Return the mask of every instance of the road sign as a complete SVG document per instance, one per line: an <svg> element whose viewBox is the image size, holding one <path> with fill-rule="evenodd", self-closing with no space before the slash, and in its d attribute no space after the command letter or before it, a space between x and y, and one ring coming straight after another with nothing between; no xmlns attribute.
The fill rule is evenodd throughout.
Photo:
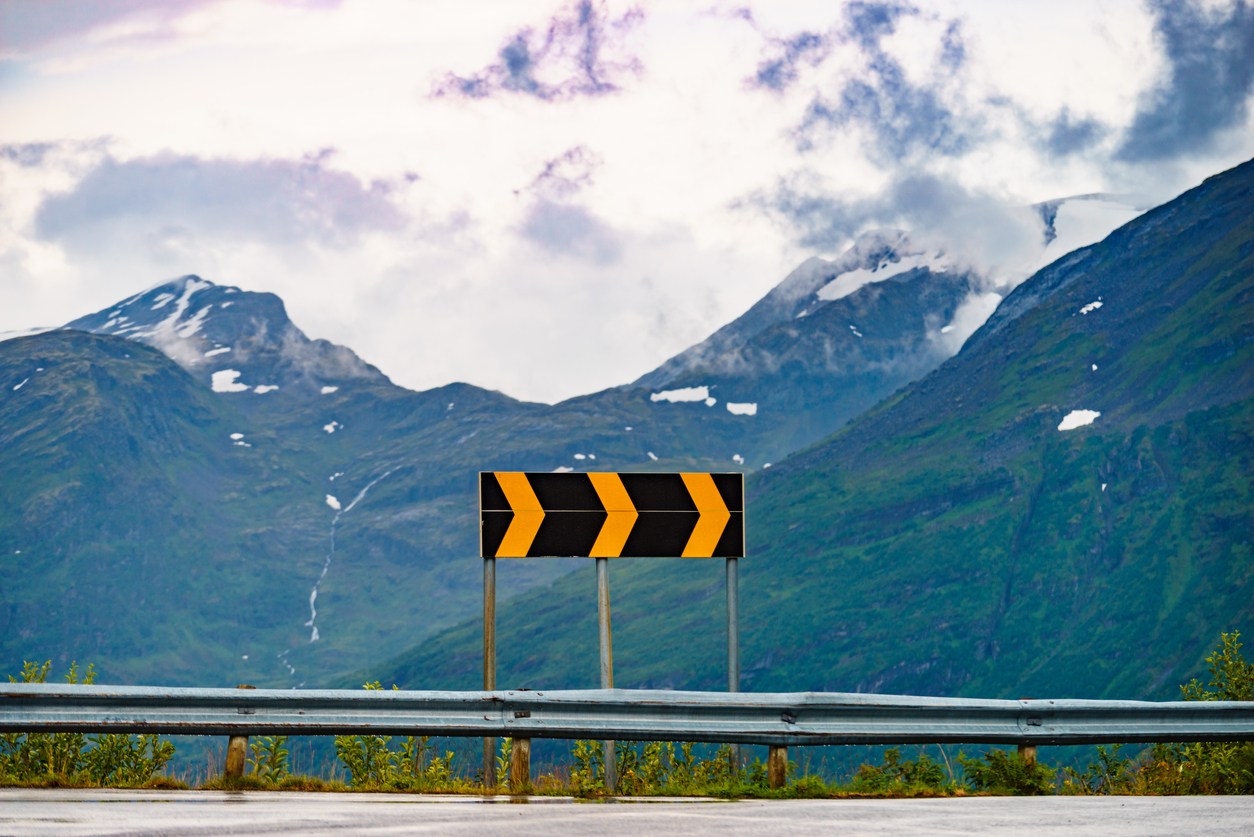
<svg viewBox="0 0 1254 837"><path fill-rule="evenodd" d="M591 557L596 559L601 688L613 689L608 559L618 557L725 557L727 574L729 690L739 691L737 559L744 556L744 520L743 475L739 473L556 473L480 472L481 556L484 560L484 689L495 690L495 559L513 557ZM613 794L616 782L614 741L604 741L605 788ZM495 785L495 738L484 738L484 783Z"/></svg>
<svg viewBox="0 0 1254 837"><path fill-rule="evenodd" d="M744 553L743 474L737 473L555 473L480 472L481 557L742 557Z"/></svg>

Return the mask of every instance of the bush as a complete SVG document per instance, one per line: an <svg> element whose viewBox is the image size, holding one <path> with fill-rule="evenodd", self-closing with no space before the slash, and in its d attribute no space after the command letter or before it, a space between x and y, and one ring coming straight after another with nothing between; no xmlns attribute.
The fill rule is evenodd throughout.
<svg viewBox="0 0 1254 837"><path fill-rule="evenodd" d="M1156 745L1138 771L1138 785L1150 793L1254 794L1254 742L1200 742L1202 743ZM1215 651L1207 659L1211 678L1207 689L1195 679L1180 687L1185 701L1254 701L1254 664L1246 663L1241 653L1240 632L1223 633Z"/></svg>
<svg viewBox="0 0 1254 837"><path fill-rule="evenodd" d="M285 748L287 736L261 736L252 740L249 747L251 755L247 762L252 766L252 774L266 784L277 784L291 774L288 765L289 751Z"/></svg>
<svg viewBox="0 0 1254 837"><path fill-rule="evenodd" d="M1078 794L1085 795L1123 793L1131 791L1135 782L1135 761L1119 756L1122 745L1114 744L1109 752L1102 746L1097 747L1097 761L1089 764L1085 772L1081 773L1070 767L1063 768L1067 778L1064 782L1062 790L1066 794Z"/></svg>
<svg viewBox="0 0 1254 837"><path fill-rule="evenodd" d="M353 788L371 787L410 790L450 789L455 783L453 768L454 753L448 750L443 757L427 756L434 751L428 744L429 737L407 737L401 741L397 752L390 749L391 736L335 736L336 754L349 772ZM377 682L364 684L366 690L379 690L383 687Z"/></svg>
<svg viewBox="0 0 1254 837"><path fill-rule="evenodd" d="M983 758L966 758L961 751L956 759L963 768L965 779L973 790L1020 795L1039 795L1055 792L1053 783L1055 771L1033 759L1025 759L1017 753L1011 754L998 748L985 753Z"/></svg>
<svg viewBox="0 0 1254 837"><path fill-rule="evenodd" d="M148 784L176 753L173 743L160 741L157 735L104 734L92 737L79 733L0 734L0 780L9 783L55 783L135 786ZM44 682L51 671L51 660L40 666L27 662L19 678L10 676L10 682ZM95 675L93 665L81 674L74 662L66 678L69 683L93 684Z"/></svg>
<svg viewBox="0 0 1254 837"><path fill-rule="evenodd" d="M902 790L909 787L922 787L940 790L946 786L946 778L941 766L922 752L917 759L902 761L899 749L889 747L884 754L884 764L877 766L862 764L853 778L852 787L857 792L879 793L895 789Z"/></svg>

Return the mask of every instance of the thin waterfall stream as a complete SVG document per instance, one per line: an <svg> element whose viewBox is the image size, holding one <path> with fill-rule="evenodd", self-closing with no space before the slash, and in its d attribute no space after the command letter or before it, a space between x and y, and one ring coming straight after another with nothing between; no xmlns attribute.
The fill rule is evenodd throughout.
<svg viewBox="0 0 1254 837"><path fill-rule="evenodd" d="M394 470L388 470L362 488L348 505L337 511L332 520L330 527L330 541L329 550L320 574L312 587L309 600L311 613L310 619L304 625L311 628L310 644L319 640L319 632L315 623L317 614L316 605L316 600L320 584L327 574L331 565L335 552L335 541L336 529L341 516L352 510L365 496L372 487L392 473Z"/></svg>

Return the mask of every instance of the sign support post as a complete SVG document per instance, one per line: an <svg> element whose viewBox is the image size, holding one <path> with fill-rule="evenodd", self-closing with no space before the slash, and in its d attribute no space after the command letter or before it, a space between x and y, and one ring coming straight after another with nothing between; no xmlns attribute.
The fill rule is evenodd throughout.
<svg viewBox="0 0 1254 837"><path fill-rule="evenodd" d="M737 693L740 689L739 645L738 626L738 558L729 556L725 559L726 581L727 619L728 688L730 693ZM741 763L741 747L737 743L733 748L735 763L735 769L739 770Z"/></svg>
<svg viewBox="0 0 1254 837"><path fill-rule="evenodd" d="M484 572L483 619L484 641L483 658L484 672L484 691L495 691L496 684L496 557L484 557ZM496 788L495 761L496 738L486 736L483 740L484 752L484 764L483 773L485 790Z"/></svg>
<svg viewBox="0 0 1254 837"><path fill-rule="evenodd" d="M612 643L608 575L608 559L604 557L596 557L596 564L600 662L600 684L602 689L613 689ZM604 783L607 793L614 794L616 789L616 761L615 742L607 739L603 744Z"/></svg>

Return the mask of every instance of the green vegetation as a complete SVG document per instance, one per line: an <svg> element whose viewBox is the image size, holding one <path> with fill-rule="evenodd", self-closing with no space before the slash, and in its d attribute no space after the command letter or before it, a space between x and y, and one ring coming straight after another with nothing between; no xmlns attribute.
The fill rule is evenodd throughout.
<svg viewBox="0 0 1254 837"><path fill-rule="evenodd" d="M161 771L174 754L174 746L155 735L104 734L92 737L76 733L24 734L0 733L0 785L51 786L112 786L129 787L154 786L154 776ZM45 682L51 670L51 660L41 666L28 662L19 677L9 677L11 682ZM94 683L94 669L90 666L81 675L75 662L66 676L67 683ZM180 785L163 777L155 781L155 786L167 787Z"/></svg>
<svg viewBox="0 0 1254 837"><path fill-rule="evenodd" d="M1040 763L1035 759L1026 759L1017 754L1010 754L1005 751L994 749L985 753L982 758L967 758L961 752L957 758L973 790L1020 795L1040 795L1053 793L1056 771Z"/></svg>

